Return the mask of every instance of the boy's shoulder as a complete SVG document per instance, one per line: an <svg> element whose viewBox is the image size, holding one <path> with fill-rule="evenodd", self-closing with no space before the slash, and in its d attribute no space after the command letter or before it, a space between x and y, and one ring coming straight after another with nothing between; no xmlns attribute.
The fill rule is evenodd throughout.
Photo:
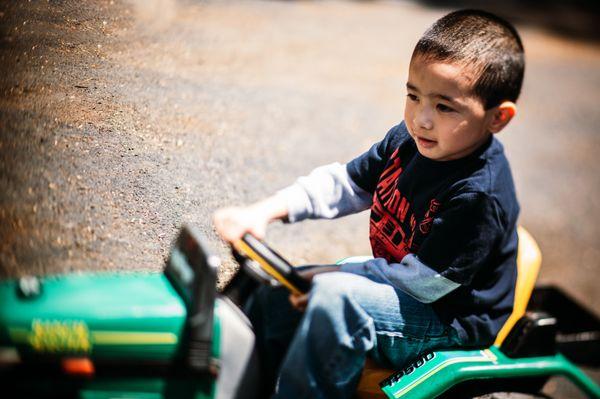
<svg viewBox="0 0 600 399"><path fill-rule="evenodd" d="M469 162L449 188L448 193L449 197L454 197L468 193L477 194L491 202L509 219L516 218L519 208L514 181L509 161L506 157L502 143L492 136L487 144Z"/></svg>
<svg viewBox="0 0 600 399"><path fill-rule="evenodd" d="M514 192L514 183L510 164L505 154L503 144L492 135L489 142L480 153L475 158L470 169L468 167L467 172L471 188L477 190L494 195L508 191Z"/></svg>
<svg viewBox="0 0 600 399"><path fill-rule="evenodd" d="M392 127L386 134L381 143L383 145L388 156L391 156L393 152L397 149L404 147L409 146L414 143L409 133L404 121ZM416 145L413 145L414 149L416 150Z"/></svg>

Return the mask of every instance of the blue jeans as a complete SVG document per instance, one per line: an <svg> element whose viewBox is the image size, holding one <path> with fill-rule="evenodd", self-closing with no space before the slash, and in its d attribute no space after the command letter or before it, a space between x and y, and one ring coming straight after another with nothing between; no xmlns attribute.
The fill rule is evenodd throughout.
<svg viewBox="0 0 600 399"><path fill-rule="evenodd" d="M274 398L351 398L357 386L367 354L383 366L399 368L422 352L438 349L454 347L460 345L455 329L441 322L430 305L422 303L389 285L375 282L363 276L340 272L316 274L310 293L308 305L303 314L292 308L288 300L289 292L283 287L261 287L253 297L247 312L254 326L264 382L266 388L261 397L267 397L273 388L272 382L276 379Z"/></svg>

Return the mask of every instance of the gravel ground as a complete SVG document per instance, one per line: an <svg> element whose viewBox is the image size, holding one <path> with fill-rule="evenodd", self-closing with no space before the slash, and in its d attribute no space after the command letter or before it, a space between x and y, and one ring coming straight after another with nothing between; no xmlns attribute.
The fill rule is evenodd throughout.
<svg viewBox="0 0 600 399"><path fill-rule="evenodd" d="M319 164L348 160L366 149L402 118L406 72L413 44L428 25L449 10L406 2L212 2L161 0L125 2L101 0L0 3L0 277L80 271L117 270L159 270L180 224L189 222L199 227L225 261L220 280L226 280L234 268L225 246L217 240L210 222L212 211L223 205L248 203L282 187ZM598 312L600 259L600 164L596 161L600 148L599 122L600 54L599 40L575 40L532 25L519 25L527 51L527 72L518 118L500 135L511 161L522 208L521 221L538 240L545 258L539 282L557 284ZM295 263L328 263L349 255L369 253L367 235L368 217L365 213L333 222L308 222L293 226L274 225L267 239ZM572 391L553 380L546 389L572 398Z"/></svg>

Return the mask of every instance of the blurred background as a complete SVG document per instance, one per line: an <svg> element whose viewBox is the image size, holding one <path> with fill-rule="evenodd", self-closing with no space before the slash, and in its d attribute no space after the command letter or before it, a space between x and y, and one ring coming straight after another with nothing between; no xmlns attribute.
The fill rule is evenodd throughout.
<svg viewBox="0 0 600 399"><path fill-rule="evenodd" d="M462 7L484 8L514 21L523 38L528 63L518 116L500 136L511 162L522 210L520 221L540 243L544 259L539 284L556 284L598 312L600 308L600 164L597 157L600 152L600 11L596 1L291 1L93 0L82 2L65 0L42 2L3 1L0 7L0 277L96 270L160 270L179 226L185 222L197 225L224 259L221 284L235 269L226 247L215 237L210 216L219 206L250 203L281 188L320 164L347 161L364 151L402 119L408 65L413 46L425 29L445 13ZM292 226L274 225L267 240L295 263L329 263L349 255L369 254L367 213L332 222L308 222ZM547 392L575 398L573 392L552 380L546 388Z"/></svg>

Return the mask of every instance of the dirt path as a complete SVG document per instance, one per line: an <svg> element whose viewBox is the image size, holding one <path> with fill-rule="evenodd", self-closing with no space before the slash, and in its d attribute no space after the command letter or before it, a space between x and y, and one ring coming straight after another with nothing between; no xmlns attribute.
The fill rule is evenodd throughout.
<svg viewBox="0 0 600 399"><path fill-rule="evenodd" d="M321 163L349 160L371 144L402 118L406 70L413 44L424 29L447 10L402 2L204 2L161 0L132 2L98 1L2 2L0 13L0 277L80 270L159 270L178 226L187 221L199 226L226 260L222 277L227 278L233 264L211 230L210 215L220 205L250 202L279 188ZM599 121L600 53L598 45L562 38L528 26L521 27L529 61L519 117L502 136L513 167L522 209L521 222L537 237L545 256L540 282L558 284L599 310L598 288L600 268L600 206ZM310 222L293 226L274 226L268 239L295 262L330 262L351 254L368 253L367 215L358 215L334 223Z"/></svg>

